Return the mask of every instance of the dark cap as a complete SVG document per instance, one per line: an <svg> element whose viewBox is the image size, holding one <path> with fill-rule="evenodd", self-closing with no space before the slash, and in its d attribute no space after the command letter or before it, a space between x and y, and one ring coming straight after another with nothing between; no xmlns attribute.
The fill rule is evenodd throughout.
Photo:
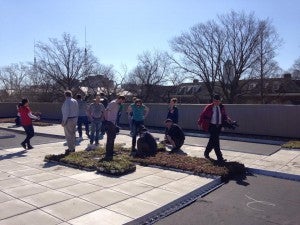
<svg viewBox="0 0 300 225"><path fill-rule="evenodd" d="M221 100L220 95L218 94L214 94L213 99L216 100Z"/></svg>
<svg viewBox="0 0 300 225"><path fill-rule="evenodd" d="M170 120L169 118L165 120L165 123L169 122L173 122L171 118Z"/></svg>

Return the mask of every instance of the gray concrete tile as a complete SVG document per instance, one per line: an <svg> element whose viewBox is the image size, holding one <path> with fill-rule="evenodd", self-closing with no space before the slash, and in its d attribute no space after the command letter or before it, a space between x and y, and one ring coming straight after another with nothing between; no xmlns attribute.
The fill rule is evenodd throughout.
<svg viewBox="0 0 300 225"><path fill-rule="evenodd" d="M43 207L52 204L56 203L72 198L72 196L64 193L59 192L54 190L50 190L50 191L45 192L29 196L20 199L28 203L38 207Z"/></svg>
<svg viewBox="0 0 300 225"><path fill-rule="evenodd" d="M11 174L18 177L22 177L36 174L43 173L43 171L35 168L30 168L23 170L14 171L8 172Z"/></svg>
<svg viewBox="0 0 300 225"><path fill-rule="evenodd" d="M107 206L123 200L124 200L131 197L130 196L120 192L108 189L104 189L85 195L81 196L80 198L84 199L98 205L105 207Z"/></svg>
<svg viewBox="0 0 300 225"><path fill-rule="evenodd" d="M87 183L80 183L78 184L62 188L56 190L63 192L77 197L83 195L97 191L102 189L104 188L96 185L95 185Z"/></svg>
<svg viewBox="0 0 300 225"><path fill-rule="evenodd" d="M56 168L56 170L51 171L51 173L64 176L71 176L77 174L82 173L82 170L77 169L64 166L60 166Z"/></svg>
<svg viewBox="0 0 300 225"><path fill-rule="evenodd" d="M73 225L94 225L98 224L105 225L117 225L124 224L131 221L133 219L131 218L123 215L103 208L93 212L74 219L69 221L68 222Z"/></svg>
<svg viewBox="0 0 300 225"><path fill-rule="evenodd" d="M25 213L3 220L0 221L0 225L46 225L51 225L60 224L62 221L40 210L35 210L33 211L32 211Z"/></svg>
<svg viewBox="0 0 300 225"><path fill-rule="evenodd" d="M15 187L21 186L29 184L31 184L31 182L29 181L23 180L25 179L15 178L8 178L10 179L2 180L0 182L0 190L2 190Z"/></svg>
<svg viewBox="0 0 300 225"><path fill-rule="evenodd" d="M15 171L29 169L30 167L20 164L16 163L12 163L12 164L5 166L7 165L0 165L0 171L4 172Z"/></svg>
<svg viewBox="0 0 300 225"><path fill-rule="evenodd" d="M188 176L183 178L177 181L180 182L181 182L188 185L198 187L202 186L212 181L213 181L213 179L204 177L202 177L194 175L190 175Z"/></svg>
<svg viewBox="0 0 300 225"><path fill-rule="evenodd" d="M0 192L0 203L5 202L10 200L14 200L12 199L14 198L2 192Z"/></svg>
<svg viewBox="0 0 300 225"><path fill-rule="evenodd" d="M130 181L116 186L114 186L110 189L115 190L124 193L128 195L134 196L148 191L153 189L153 187L145 184L139 183L134 181Z"/></svg>
<svg viewBox="0 0 300 225"><path fill-rule="evenodd" d="M169 179L178 180L183 178L184 177L188 176L188 174L186 173L177 172L169 170L163 170L162 172L154 174L157 176L164 177Z"/></svg>
<svg viewBox="0 0 300 225"><path fill-rule="evenodd" d="M143 177L150 175L154 174L153 173L153 171L151 170L141 170L137 169L135 172L125 175L122 176L122 179L131 180L135 180L140 178Z"/></svg>
<svg viewBox="0 0 300 225"><path fill-rule="evenodd" d="M112 177L100 175L97 175L100 177L98 178L87 182L95 185L98 185L102 187L111 187L116 185L121 184L125 182L128 182L128 180L120 178L121 177Z"/></svg>
<svg viewBox="0 0 300 225"><path fill-rule="evenodd" d="M101 208L101 206L96 205L81 199L77 198L72 199L61 202L42 208L45 211L52 215L65 221L70 220Z"/></svg>
<svg viewBox="0 0 300 225"><path fill-rule="evenodd" d="M16 177L11 174L6 172L0 172L0 181L3 180L13 178L14 178Z"/></svg>
<svg viewBox="0 0 300 225"><path fill-rule="evenodd" d="M196 189L202 185L198 185L186 183L181 180L177 180L167 184L160 187L161 189L169 191L182 195L184 195Z"/></svg>
<svg viewBox="0 0 300 225"><path fill-rule="evenodd" d="M132 218L137 218L142 216L146 214L151 212L160 207L159 205L151 203L148 202L140 199L135 198L131 198L121 202L105 207L108 209L119 213Z"/></svg>
<svg viewBox="0 0 300 225"><path fill-rule="evenodd" d="M143 177L139 179L135 180L135 182L141 183L154 187L158 187L160 186L174 181L174 180L167 178L159 176L153 175L148 175L150 176Z"/></svg>
<svg viewBox="0 0 300 225"><path fill-rule="evenodd" d="M35 182L37 183L53 179L57 179L62 177L63 176L53 174L51 173L43 172L45 173L36 174L22 177L25 179L33 182Z"/></svg>
<svg viewBox="0 0 300 225"><path fill-rule="evenodd" d="M38 183L40 184L53 189L57 189L65 187L74 185L79 183L80 181L71 178L65 177L59 177L61 178L49 180Z"/></svg>
<svg viewBox="0 0 300 225"><path fill-rule="evenodd" d="M162 206L167 204L181 197L183 195L158 188L157 188L155 189L154 189L136 196L136 198L138 198L148 202L156 204Z"/></svg>
<svg viewBox="0 0 300 225"><path fill-rule="evenodd" d="M70 178L76 179L80 181L90 181L96 179L100 178L99 177L99 175L94 172L83 172L70 176Z"/></svg>
<svg viewBox="0 0 300 225"><path fill-rule="evenodd" d="M44 192L49 191L49 189L45 187L38 184L36 184L32 183L32 184L25 185L13 188L6 189L5 192L15 197L16 198L20 198L36 194Z"/></svg>
<svg viewBox="0 0 300 225"><path fill-rule="evenodd" d="M16 215L36 209L33 206L16 199L8 201L7 201L0 204L0 220L3 219Z"/></svg>

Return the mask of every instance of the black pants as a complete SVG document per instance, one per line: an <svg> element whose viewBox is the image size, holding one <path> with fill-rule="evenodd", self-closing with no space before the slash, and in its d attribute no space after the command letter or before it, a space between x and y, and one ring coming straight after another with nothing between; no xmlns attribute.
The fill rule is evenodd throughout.
<svg viewBox="0 0 300 225"><path fill-rule="evenodd" d="M106 156L104 157L112 159L113 158L114 142L116 137L116 133L117 129L116 125L109 121L105 121L104 125L106 132L107 136L106 149Z"/></svg>
<svg viewBox="0 0 300 225"><path fill-rule="evenodd" d="M24 129L26 134L27 135L25 139L22 143L24 143L28 145L29 147L30 145L30 140L34 135L34 129L32 123L31 125L23 126Z"/></svg>
<svg viewBox="0 0 300 225"><path fill-rule="evenodd" d="M135 151L136 144L136 140L140 127L144 125L144 121L137 121L133 120L132 141L132 151Z"/></svg>
<svg viewBox="0 0 300 225"><path fill-rule="evenodd" d="M210 136L209 141L207 145L206 149L204 153L205 156L208 156L210 152L211 152L213 148L214 150L218 160L223 160L222 154L220 148L220 141L219 137L221 130L221 126L212 124L210 124L209 129Z"/></svg>

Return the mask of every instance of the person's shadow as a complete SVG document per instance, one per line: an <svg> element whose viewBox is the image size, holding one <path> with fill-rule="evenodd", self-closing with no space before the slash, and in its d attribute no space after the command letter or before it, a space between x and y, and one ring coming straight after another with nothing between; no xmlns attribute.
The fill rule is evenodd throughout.
<svg viewBox="0 0 300 225"><path fill-rule="evenodd" d="M25 153L27 153L27 150L22 150L22 151L11 153L4 155L0 155L0 160L10 159L20 157L26 157Z"/></svg>

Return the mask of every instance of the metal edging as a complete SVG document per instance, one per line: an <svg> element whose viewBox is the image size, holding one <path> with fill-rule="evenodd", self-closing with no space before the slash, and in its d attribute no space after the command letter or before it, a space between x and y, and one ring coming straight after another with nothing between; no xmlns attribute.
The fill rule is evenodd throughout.
<svg viewBox="0 0 300 225"><path fill-rule="evenodd" d="M252 173L257 174L268 176L274 177L277 178L290 180L300 182L300 175L290 174L281 172L265 170L261 169L251 168L247 167L248 172Z"/></svg>
<svg viewBox="0 0 300 225"><path fill-rule="evenodd" d="M136 225L147 225L152 224L169 215L185 207L195 201L200 197L204 196L223 185L222 181L220 176L212 181L187 194L171 202L166 205L159 208L149 213L130 222L125 224Z"/></svg>

